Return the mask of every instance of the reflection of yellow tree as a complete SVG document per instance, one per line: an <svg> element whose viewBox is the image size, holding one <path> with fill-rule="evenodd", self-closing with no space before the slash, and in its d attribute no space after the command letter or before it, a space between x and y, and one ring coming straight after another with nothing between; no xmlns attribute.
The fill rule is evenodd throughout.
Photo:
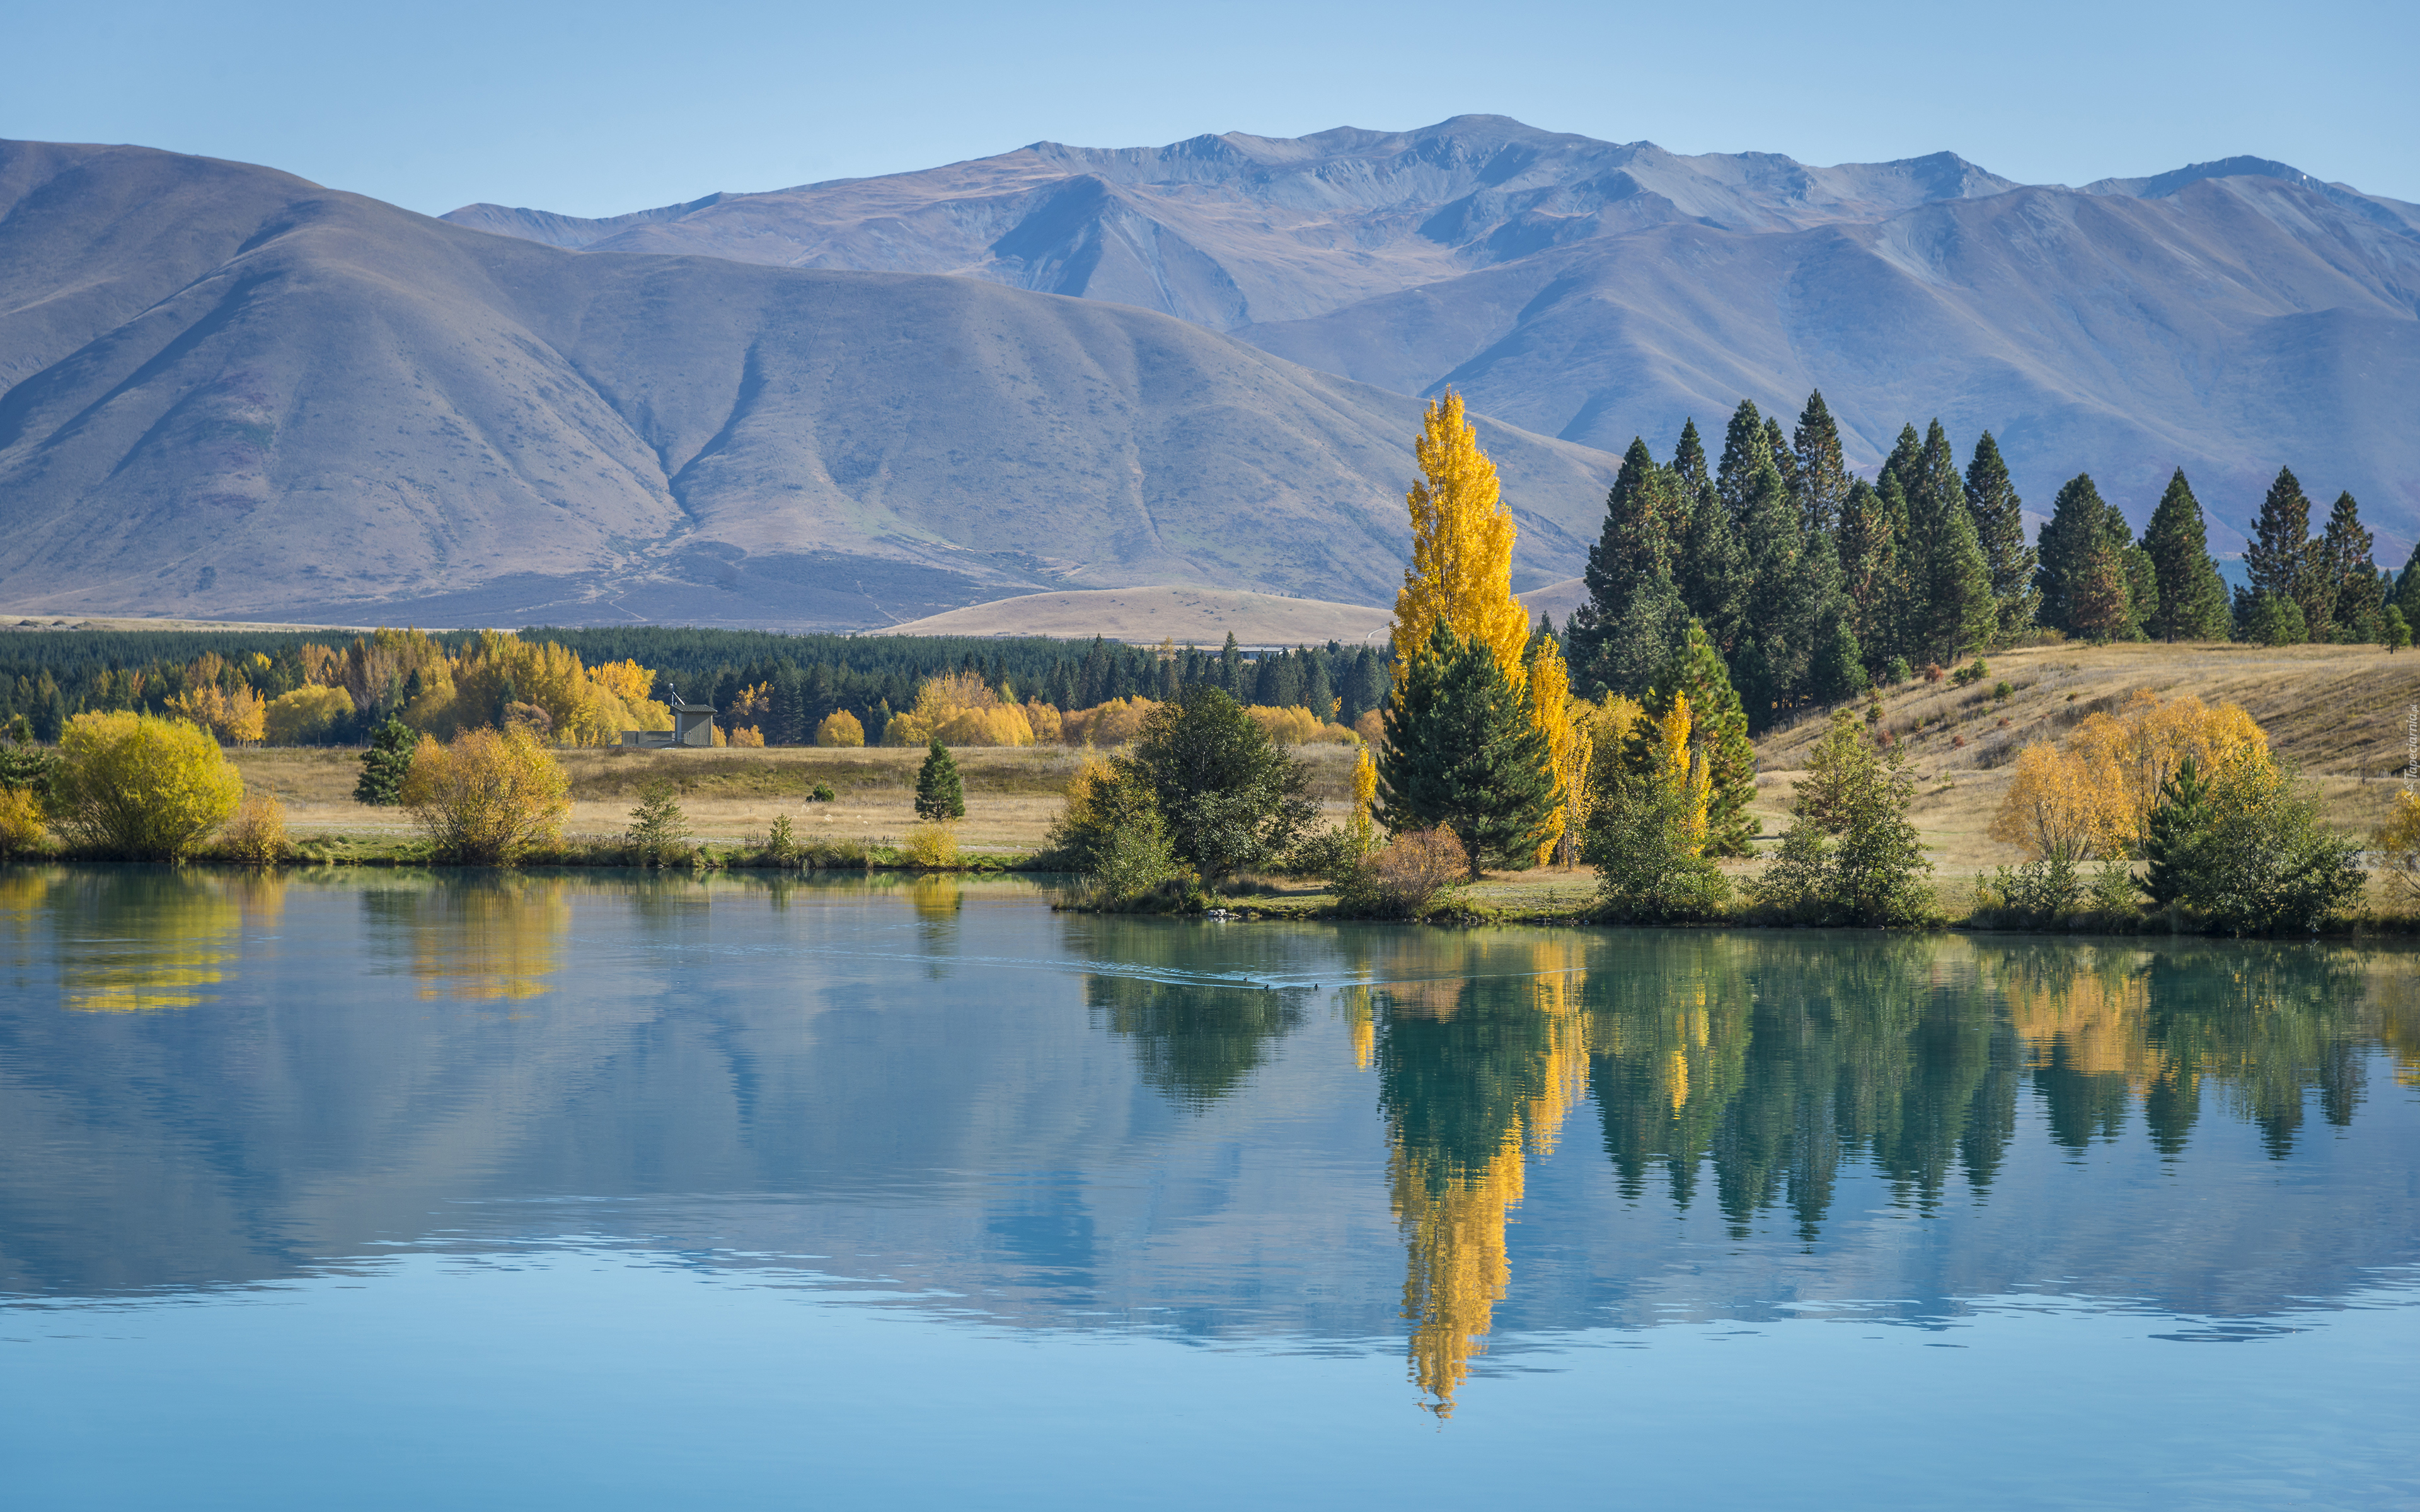
<svg viewBox="0 0 2420 1512"><path fill-rule="evenodd" d="M2135 1093L2169 1074L2168 1057L2150 1038L2149 983L2140 971L2141 952L2114 953L2086 947L2032 959L2011 957L1993 974L2032 1071L2056 1063L2078 1073L2122 1075Z"/></svg>
<svg viewBox="0 0 2420 1512"><path fill-rule="evenodd" d="M89 923L72 929L63 941L60 957L63 1005L75 1011L138 1012L191 1008L215 995L204 990L223 980L236 953L242 912L220 884L180 872L132 872L108 878L100 883Z"/></svg>
<svg viewBox="0 0 2420 1512"><path fill-rule="evenodd" d="M470 1001L523 1000L552 990L546 979L561 968L562 943L572 917L566 881L512 878L447 884L411 898L405 913L411 932L413 972L423 998L447 997Z"/></svg>
<svg viewBox="0 0 2420 1512"><path fill-rule="evenodd" d="M1381 1057L1390 1124L1389 1186L1395 1216L1405 1236L1408 1261L1402 1315L1413 1324L1409 1345L1411 1376L1439 1416L1450 1415L1454 1395L1492 1328L1493 1309L1510 1287L1505 1229L1524 1192L1526 1157L1552 1149L1566 1114L1585 1090L1588 1066L1586 1018L1578 1009L1582 974L1569 965L1577 953L1540 941L1525 964L1536 975L1387 988L1387 1035ZM1356 1020L1357 1059L1364 1053L1358 1029L1367 1013Z"/></svg>

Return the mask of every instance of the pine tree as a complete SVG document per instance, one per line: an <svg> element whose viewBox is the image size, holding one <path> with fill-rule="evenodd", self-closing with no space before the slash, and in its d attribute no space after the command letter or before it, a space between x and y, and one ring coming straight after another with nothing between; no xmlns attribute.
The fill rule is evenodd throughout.
<svg viewBox="0 0 2420 1512"><path fill-rule="evenodd" d="M1468 852L1474 879L1483 865L1526 866L1533 862L1555 804L1555 783L1547 737L1537 726L1523 692L1512 686L1484 640L1459 636L1439 618L1427 643L1402 669L1396 698L1385 713L1386 743L1378 761L1381 821L1396 834L1442 825L1453 831Z"/></svg>
<svg viewBox="0 0 2420 1512"><path fill-rule="evenodd" d="M1672 486L1686 513L1686 528L1675 563L1675 578L1685 612L1699 621L1719 650L1736 646L1741 627L1741 615L1747 588L1746 565L1737 526L1706 471L1705 456L1692 425L1685 426L1673 469L1668 470Z"/></svg>
<svg viewBox="0 0 2420 1512"><path fill-rule="evenodd" d="M2071 633L2097 642L2126 639L2133 626L2123 562L2119 551L2104 533L2092 539L2070 596Z"/></svg>
<svg viewBox="0 0 2420 1512"><path fill-rule="evenodd" d="M1432 623L1441 620L1462 636L1479 636L1489 644L1505 674L1519 682L1528 627L1528 613L1511 593L1510 579L1515 523L1502 505L1497 470L1480 447L1460 395L1450 391L1428 408L1415 449L1422 480L1406 495L1413 529L1413 558L1395 605L1392 644L1398 661L1426 643Z"/></svg>
<svg viewBox="0 0 2420 1512"><path fill-rule="evenodd" d="M1677 442L1670 470L1683 503L1693 510L1699 499L1714 495L1716 491L1702 441L1692 418L1687 420Z"/></svg>
<svg viewBox="0 0 2420 1512"><path fill-rule="evenodd" d="M949 751L937 736L932 741L918 776L914 807L919 819L935 822L963 818L966 812L960 775Z"/></svg>
<svg viewBox="0 0 2420 1512"><path fill-rule="evenodd" d="M393 806L400 802L400 792L409 773L420 735L392 715L377 730L371 745L360 760L363 769L353 795L358 803L378 806Z"/></svg>
<svg viewBox="0 0 2420 1512"><path fill-rule="evenodd" d="M2026 542L2022 505L1993 434L1985 430L1977 444L1964 479L1965 501L1990 576L1997 611L1995 640L2002 644L2033 626L2040 597L2032 583L2038 558Z"/></svg>
<svg viewBox="0 0 2420 1512"><path fill-rule="evenodd" d="M2040 594L2039 619L2044 625L2071 635L2087 634L2079 627L2076 606L2095 550L2105 542L2108 510L2088 474L2081 473L2061 487L2054 501L2052 517L2039 533L2036 582Z"/></svg>
<svg viewBox="0 0 2420 1512"><path fill-rule="evenodd" d="M1962 660L1970 650L1979 651L1990 644L1999 628L1999 605L1993 593L1992 574L1976 536L1973 520L1961 502L1948 506L1932 547L1923 604L1928 615L1928 640L1941 665L1950 665Z"/></svg>
<svg viewBox="0 0 2420 1512"><path fill-rule="evenodd" d="M1700 625L1691 622L1683 643L1659 671L1652 693L1641 704L1649 718L1662 718L1676 693L1685 695L1691 711L1693 743L1703 750L1709 789L1706 843L1709 854L1729 856L1752 855L1751 841L1761 829L1761 822L1746 810L1756 797L1756 757L1748 738L1745 714L1724 662Z"/></svg>
<svg viewBox="0 0 2420 1512"><path fill-rule="evenodd" d="M1810 537L1832 533L1838 527L1851 484L1837 426L1819 390L1811 392L1798 420L1792 440L1794 469L1789 479L1800 513L1801 528Z"/></svg>
<svg viewBox="0 0 2420 1512"><path fill-rule="evenodd" d="M2144 627L2153 638L2168 641L2226 640L2229 632L2228 599L2225 584L2208 550L2205 517L2180 468L2177 469L2146 529L2142 544L2152 563L2157 584L2157 608Z"/></svg>
<svg viewBox="0 0 2420 1512"><path fill-rule="evenodd" d="M1584 578L1590 595L1570 623L1574 677L1582 687L1636 694L1680 633L1686 615L1673 572L1683 523L1672 476L1655 465L1642 440L1634 438L1607 500L1606 520L1599 541L1591 548Z"/></svg>
<svg viewBox="0 0 2420 1512"><path fill-rule="evenodd" d="M2377 588L2378 570L2371 559L2375 544L2374 534L2361 524L2354 497L2347 490L2336 499L2319 548L2321 589L2331 612L2331 639L2347 644L2374 639L2376 615L2381 606Z"/></svg>
<svg viewBox="0 0 2420 1512"><path fill-rule="evenodd" d="M2412 551L2395 583L2392 599L2409 625L2420 634L2420 542L2415 542Z"/></svg>
<svg viewBox="0 0 2420 1512"><path fill-rule="evenodd" d="M1827 576L1830 553L1809 553L1799 531L1796 508L1776 469L1766 460L1748 493L1743 531L1749 582L1737 653L1730 659L1752 732L1762 732L1782 713L1798 706L1807 697L1810 667L1823 611L1838 589L1836 565Z"/></svg>
<svg viewBox="0 0 2420 1512"><path fill-rule="evenodd" d="M1789 438L1784 434L1776 418L1767 416L1764 422L1765 448L1793 501L1799 501L1801 495L1797 459Z"/></svg>
<svg viewBox="0 0 2420 1512"><path fill-rule="evenodd" d="M2322 634L2326 617L2312 615L2310 598L2318 575L2313 572L2316 555L2309 538L2309 501L2289 468L2282 468L2265 496L2243 556L2253 595L2293 599L2300 608L2307 634Z"/></svg>
<svg viewBox="0 0 2420 1512"><path fill-rule="evenodd" d="M1897 479L1902 493L1912 497L1916 486L1923 443L1911 423L1903 425L1891 452L1877 473L1876 487L1880 490L1885 479Z"/></svg>
<svg viewBox="0 0 2420 1512"><path fill-rule="evenodd" d="M1900 652L1891 634L1894 609L1905 590L1895 506L1863 479L1853 482L1844 501L1837 535L1838 563L1850 609L1850 622L1869 667L1879 667Z"/></svg>
<svg viewBox="0 0 2420 1512"><path fill-rule="evenodd" d="M1774 465L1762 418L1752 401L1743 400L1729 423L1723 453L1714 476L1715 490L1728 508L1735 527L1745 526L1753 503L1760 471Z"/></svg>
<svg viewBox="0 0 2420 1512"><path fill-rule="evenodd" d="M2164 906L2182 898L2192 887L2197 868L2192 852L2207 828L2211 815L2210 792L2194 757L2188 753L2163 786L2159 799L2147 819L2141 850L2148 869L2137 884L2155 906Z"/></svg>

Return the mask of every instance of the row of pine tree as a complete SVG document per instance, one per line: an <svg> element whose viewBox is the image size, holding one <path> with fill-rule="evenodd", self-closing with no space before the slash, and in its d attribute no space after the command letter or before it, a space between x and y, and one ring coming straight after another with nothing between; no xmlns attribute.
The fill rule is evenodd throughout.
<svg viewBox="0 0 2420 1512"><path fill-rule="evenodd" d="M2180 469L2138 542L2120 510L2103 501L2087 473L2063 486L2036 545L2027 545L2020 500L1993 435L1983 433L1962 469L1937 418L1921 437L1908 424L1872 483L1849 473L1833 417L1817 391L1789 433L1747 401L1730 417L1719 461L1712 465L1694 421L1685 424L1668 465L1635 439L1625 455L1585 572L1588 598L1562 632L1576 691L1643 695L1696 623L1722 658L1757 731L1802 708L1842 702L1878 680L1899 681L1927 663L1945 666L2045 628L2084 640L2392 641L2420 617L2420 573L2381 573L2351 494L2340 495L2322 534L2310 534L2311 504L2291 471L2282 470L2264 501L2244 562L2252 582L2230 596L2208 548L2203 512Z"/></svg>

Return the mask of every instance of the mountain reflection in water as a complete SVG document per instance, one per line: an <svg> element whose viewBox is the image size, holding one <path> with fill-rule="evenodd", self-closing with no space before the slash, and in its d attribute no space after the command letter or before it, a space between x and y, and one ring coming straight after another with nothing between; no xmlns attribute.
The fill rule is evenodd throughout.
<svg viewBox="0 0 2420 1512"><path fill-rule="evenodd" d="M468 1250L547 1241L659 1248L923 1299L1026 1329L1131 1329L1326 1349L1391 1338L1424 1405L1448 1416L1487 1352L1593 1329L1833 1308L1929 1323L2046 1283L2257 1333L2265 1315L2349 1296L2413 1262L2420 1222L2407 1165L2420 1061L2412 954L2325 946L1914 935L1239 926L1054 915L1029 885L410 873L258 879L151 869L0 871L0 1292L55 1299L268 1282L401 1246Z"/></svg>

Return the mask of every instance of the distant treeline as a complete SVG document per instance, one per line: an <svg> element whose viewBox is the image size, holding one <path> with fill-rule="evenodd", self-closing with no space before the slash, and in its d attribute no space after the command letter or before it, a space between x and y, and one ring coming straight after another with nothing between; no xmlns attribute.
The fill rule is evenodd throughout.
<svg viewBox="0 0 2420 1512"><path fill-rule="evenodd" d="M1166 699L1188 685L1215 684L1247 704L1302 707L1347 725L1384 700L1389 684L1386 650L1335 643L1272 654L1245 654L1230 639L1224 649L1157 648L1093 640L813 635L653 626L579 628L534 626L520 633L524 641L560 644L590 666L630 659L656 672L655 698L710 702L726 717L762 688L766 714L750 717L772 744L808 744L821 720L845 709L876 740L892 714L911 706L924 679L972 671L995 690L1075 710L1123 698ZM305 684L314 645L342 653L352 638L329 633L31 630L0 635L0 725L23 717L26 733L48 742L79 712L163 712L201 675L232 693L239 685L268 701ZM364 741L376 710L365 705L357 720L330 727L323 738L343 744ZM431 636L450 652L475 640L473 631Z"/></svg>

